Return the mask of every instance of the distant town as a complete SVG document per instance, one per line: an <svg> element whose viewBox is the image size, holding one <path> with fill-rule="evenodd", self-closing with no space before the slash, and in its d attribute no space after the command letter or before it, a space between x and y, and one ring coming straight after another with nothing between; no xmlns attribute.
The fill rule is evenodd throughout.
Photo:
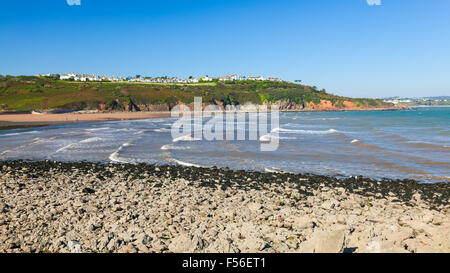
<svg viewBox="0 0 450 273"><path fill-rule="evenodd" d="M191 77L187 78L167 77L168 76L160 77L145 77L138 75L131 77L114 76L81 74L73 73L61 74L63 75L55 74L41 74L37 76L53 77L57 76L60 80L86 82L88 81L97 82L131 82L154 83L193 83L210 82L217 81L221 82L244 81L250 80L251 81L270 81L279 82L282 80L277 77L249 76L248 77L235 74L228 76L213 77L209 76L204 76L199 78Z"/></svg>
<svg viewBox="0 0 450 273"><path fill-rule="evenodd" d="M445 106L450 105L450 96L435 96L433 97L429 97L411 98L391 97L387 98L383 98L381 99L385 102L392 103L395 105L400 104L406 104L412 106L417 106L421 105L426 106Z"/></svg>

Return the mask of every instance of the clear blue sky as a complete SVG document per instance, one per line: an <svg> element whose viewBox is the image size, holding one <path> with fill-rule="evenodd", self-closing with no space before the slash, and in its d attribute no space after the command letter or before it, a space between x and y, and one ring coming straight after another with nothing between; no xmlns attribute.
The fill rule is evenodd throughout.
<svg viewBox="0 0 450 273"><path fill-rule="evenodd" d="M365 0L215 0L193 1L81 0L81 5L69 6L65 0L16 0L1 1L0 32L0 74L23 75L76 72L116 75L176 76L180 77L229 74L277 76L287 80L301 79L306 84L315 85L336 94L358 97L450 95L450 0L381 0L381 6L369 6Z"/></svg>

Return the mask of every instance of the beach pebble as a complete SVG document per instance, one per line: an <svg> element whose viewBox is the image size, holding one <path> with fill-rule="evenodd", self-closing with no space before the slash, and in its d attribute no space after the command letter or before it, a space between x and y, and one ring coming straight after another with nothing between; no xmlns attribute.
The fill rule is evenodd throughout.
<svg viewBox="0 0 450 273"><path fill-rule="evenodd" d="M169 166L96 164L91 163L29 162L0 162L0 252L201 252L221 252L225 253L260 252L448 252L450 248L449 184L421 184L409 181L381 182L349 179L343 180L322 176L308 176L307 180L302 175L265 173Z"/></svg>

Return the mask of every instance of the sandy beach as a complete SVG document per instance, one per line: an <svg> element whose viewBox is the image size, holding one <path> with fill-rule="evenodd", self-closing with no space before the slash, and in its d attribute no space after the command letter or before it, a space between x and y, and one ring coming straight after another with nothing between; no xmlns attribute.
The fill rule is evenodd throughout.
<svg viewBox="0 0 450 273"><path fill-rule="evenodd" d="M125 120L134 120L170 117L171 113L169 112L161 112L156 111L152 112L109 112L87 113L79 113L75 112L71 113L54 113L32 114L22 114L24 113L17 114L11 113L5 114L0 112L0 130L42 126L54 124L58 124L82 122L99 122ZM279 112L334 112L357 111L396 111L401 110L396 108L371 108L367 109L353 109L331 110L322 109L310 110L282 110Z"/></svg>
<svg viewBox="0 0 450 273"><path fill-rule="evenodd" d="M0 252L202 252L246 253L251 252L271 253L276 252L351 252L450 252L450 230L449 207L450 188L449 183L421 184L410 180L398 181L375 181L362 177L339 180L333 177L293 174L278 174L170 166L97 164L89 163L27 162L0 162Z"/></svg>
<svg viewBox="0 0 450 273"><path fill-rule="evenodd" d="M51 125L52 124L72 123L81 122L101 122L108 121L129 120L148 119L153 118L170 117L170 112L114 112L112 113L72 113L50 114L4 114L0 115L0 129L10 129L27 127Z"/></svg>

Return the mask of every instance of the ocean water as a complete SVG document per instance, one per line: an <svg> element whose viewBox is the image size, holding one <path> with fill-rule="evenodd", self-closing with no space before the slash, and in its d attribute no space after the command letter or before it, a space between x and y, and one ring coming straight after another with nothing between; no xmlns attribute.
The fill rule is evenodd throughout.
<svg viewBox="0 0 450 273"><path fill-rule="evenodd" d="M258 136L258 140L248 141L227 140L215 141L197 140L191 136L173 139L170 130L175 119L167 118L133 121L125 121L60 125L46 127L0 131L0 160L26 159L32 160L82 161L131 163L178 164L189 166L208 167L212 166L271 172L315 173L343 177L364 175L373 178L406 179L415 179L424 182L450 182L450 108L419 108L414 110L402 111L320 112L280 113L279 127L268 129L279 134L279 147L276 151L266 152L260 151L260 139L268 136Z"/></svg>

